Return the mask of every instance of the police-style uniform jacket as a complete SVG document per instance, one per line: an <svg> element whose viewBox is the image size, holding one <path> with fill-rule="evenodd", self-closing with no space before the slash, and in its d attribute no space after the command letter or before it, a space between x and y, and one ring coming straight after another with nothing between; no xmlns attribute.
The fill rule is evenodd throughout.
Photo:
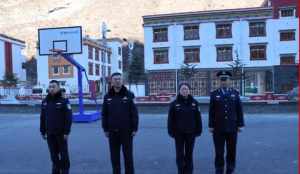
<svg viewBox="0 0 300 174"><path fill-rule="evenodd" d="M178 133L192 133L196 135L194 136L200 136L202 132L202 123L201 114L198 107L198 103L193 97L189 95L187 99L184 99L182 95L178 95L176 99L170 104L170 107L168 117L168 132L171 137L173 137Z"/></svg>
<svg viewBox="0 0 300 174"><path fill-rule="evenodd" d="M48 134L59 135L67 135L70 133L72 122L72 112L70 104L68 99L63 98L60 92L53 96L52 97L49 93L47 96L42 102L41 108L40 123L40 131L42 135Z"/></svg>
<svg viewBox="0 0 300 174"><path fill-rule="evenodd" d="M121 130L128 131L136 132L138 129L138 114L136 106L134 102L134 94L128 90L125 86L122 86L120 92L116 93L114 89L112 87L109 91L105 96L104 99L102 109L102 127L104 131L104 132L117 131Z"/></svg>
<svg viewBox="0 0 300 174"><path fill-rule="evenodd" d="M210 93L212 94L210 96L209 117L209 127L214 129L215 132L237 132L238 127L242 127L244 126L244 122L242 106L240 99L239 92L232 88L220 88Z"/></svg>

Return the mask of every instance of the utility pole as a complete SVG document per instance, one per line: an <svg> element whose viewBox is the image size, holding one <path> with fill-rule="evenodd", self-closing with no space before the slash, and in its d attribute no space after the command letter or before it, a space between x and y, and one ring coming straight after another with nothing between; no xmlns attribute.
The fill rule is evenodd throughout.
<svg viewBox="0 0 300 174"><path fill-rule="evenodd" d="M107 48L107 36L106 38L107 32L110 32L111 30L107 28L107 26L105 22L102 22L101 31L102 35L102 39L104 48L104 57L105 55L104 59L106 57L108 49ZM106 93L106 74L105 70L103 75L102 73L102 98L104 98L104 96ZM105 61L101 63L104 65L103 67L107 68L106 67L104 64L104 62L107 62ZM101 55L102 57L102 54Z"/></svg>

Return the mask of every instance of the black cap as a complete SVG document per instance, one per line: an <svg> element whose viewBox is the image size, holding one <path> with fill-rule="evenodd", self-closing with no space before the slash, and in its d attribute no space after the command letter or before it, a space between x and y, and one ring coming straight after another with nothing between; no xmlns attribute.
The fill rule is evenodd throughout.
<svg viewBox="0 0 300 174"><path fill-rule="evenodd" d="M51 80L49 83L56 83L59 87L60 85L59 81L55 80Z"/></svg>
<svg viewBox="0 0 300 174"><path fill-rule="evenodd" d="M223 71L219 71L216 75L216 76L221 78L222 77L228 77L226 78L232 77L232 75L229 71L221 70Z"/></svg>

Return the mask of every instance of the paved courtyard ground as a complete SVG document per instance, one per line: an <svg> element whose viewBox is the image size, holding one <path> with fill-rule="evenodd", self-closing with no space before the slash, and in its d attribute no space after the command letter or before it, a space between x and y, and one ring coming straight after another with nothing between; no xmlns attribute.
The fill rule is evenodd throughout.
<svg viewBox="0 0 300 174"><path fill-rule="evenodd" d="M293 114L256 114L246 115L246 129L239 136L238 151L237 174L296 174L298 167L298 135L298 120L297 113ZM41 139L39 132L39 118L37 114L26 115L22 114L6 114L2 113L0 116L0 174L46 174L50 173L51 164L46 142ZM140 129L134 141L135 152L134 150L136 174L176 174L175 153L174 141L168 137L166 129L166 115L162 114L149 115L143 113L140 117ZM71 174L111 174L111 168L109 154L108 143L100 127L101 121L83 124L73 124L72 131L69 142L71 161ZM211 134L207 130L207 114L203 114L204 131L201 137L197 139L194 155L195 174L213 174L214 170L213 166L214 152Z"/></svg>

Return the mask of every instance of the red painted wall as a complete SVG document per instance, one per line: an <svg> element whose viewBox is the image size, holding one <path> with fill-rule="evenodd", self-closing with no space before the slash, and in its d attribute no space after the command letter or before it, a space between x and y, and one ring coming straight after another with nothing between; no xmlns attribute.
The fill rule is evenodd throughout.
<svg viewBox="0 0 300 174"><path fill-rule="evenodd" d="M4 45L5 55L5 73L8 74L12 74L13 72L13 68L12 53L12 44L8 42L6 42L4 43L5 47Z"/></svg>
<svg viewBox="0 0 300 174"><path fill-rule="evenodd" d="M297 1L299 0L272 0L273 12L273 16L274 18L278 18L279 16L279 8L281 7L292 6L296 6L296 16L298 16L298 10L299 10Z"/></svg>

